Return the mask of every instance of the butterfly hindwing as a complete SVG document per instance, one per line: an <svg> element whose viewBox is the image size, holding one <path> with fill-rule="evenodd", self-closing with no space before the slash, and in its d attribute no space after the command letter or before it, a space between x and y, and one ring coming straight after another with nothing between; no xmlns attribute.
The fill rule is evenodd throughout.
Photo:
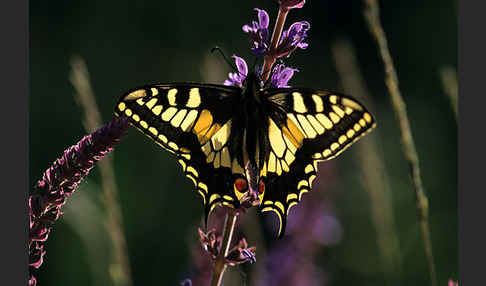
<svg viewBox="0 0 486 286"><path fill-rule="evenodd" d="M286 218L291 207L301 201L302 194L310 190L312 182L316 178L317 162L332 159L338 155L363 135L371 130L375 124L374 119L361 103L350 97L322 90L291 88L264 91L265 95L277 110L269 115L269 123L268 134L270 149L268 158L261 173L265 179L266 191L262 206L262 211L272 211L277 214L281 223L278 235L282 235L285 228Z"/></svg>
<svg viewBox="0 0 486 286"><path fill-rule="evenodd" d="M302 195L310 190L310 187L317 174L316 161L311 158L298 157L295 160L291 167L292 171L288 172L284 172L279 175L277 173L269 172L265 178L266 191L262 205L262 212L273 211L277 216L279 220L279 228L277 233L280 237L285 233L286 221L290 208L297 204L302 199Z"/></svg>
<svg viewBox="0 0 486 286"><path fill-rule="evenodd" d="M205 205L206 217L216 204L221 203L234 207L237 200L232 191L232 183L235 178L244 176L244 171L235 159L235 154L230 154L229 142L233 109L237 105L236 102L241 96L238 88L206 84L163 84L146 86L132 90L121 97L114 112L119 116L127 116L135 127L165 149L177 156L185 174L194 184L198 192L202 197Z"/></svg>

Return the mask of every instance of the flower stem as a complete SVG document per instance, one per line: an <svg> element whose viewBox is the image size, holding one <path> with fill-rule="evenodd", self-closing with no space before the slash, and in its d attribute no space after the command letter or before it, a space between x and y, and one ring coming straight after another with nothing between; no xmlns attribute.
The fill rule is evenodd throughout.
<svg viewBox="0 0 486 286"><path fill-rule="evenodd" d="M264 62L262 70L262 77L263 81L267 81L269 77L271 69L276 60L274 53L276 49L280 39L283 29L286 18L289 10L288 9L280 8L277 17L276 23L273 30L271 42L270 47L268 53L264 57Z"/></svg>
<svg viewBox="0 0 486 286"><path fill-rule="evenodd" d="M214 269L212 277L211 286L220 286L222 281L223 276L227 266L225 262L225 258L229 251L232 238L234 231L238 214L236 210L232 209L228 209L228 212L226 217L224 230L222 243L220 252L217 257L215 262Z"/></svg>
<svg viewBox="0 0 486 286"><path fill-rule="evenodd" d="M385 81L391 97L392 106L400 126L403 149L405 157L409 165L419 219L429 269L430 281L432 286L437 286L435 265L432 250L432 246L428 218L428 200L423 187L420 174L419 159L413 139L405 103L401 95L398 85L398 79L388 47L387 40L379 18L379 8L376 0L364 0L365 4L365 9L364 13L367 24L370 31L377 43L385 69Z"/></svg>

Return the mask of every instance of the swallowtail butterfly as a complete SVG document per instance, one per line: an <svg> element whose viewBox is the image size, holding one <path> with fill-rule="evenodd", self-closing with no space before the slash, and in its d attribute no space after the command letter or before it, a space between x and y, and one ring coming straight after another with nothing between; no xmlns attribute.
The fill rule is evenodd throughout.
<svg viewBox="0 0 486 286"><path fill-rule="evenodd" d="M242 87L208 84L180 83L149 85L134 89L121 96L115 109L115 115L130 117L131 124L162 147L175 155L185 174L193 183L204 202L206 218L217 204L238 207L242 196L250 190L245 169L246 161L256 168L258 194L261 210L275 212L279 219L279 237L285 232L286 219L291 207L301 201L302 195L310 190L312 182L316 177L317 162L334 158L375 126L374 118L355 98L323 90L306 88L262 88L258 74L247 75Z"/></svg>

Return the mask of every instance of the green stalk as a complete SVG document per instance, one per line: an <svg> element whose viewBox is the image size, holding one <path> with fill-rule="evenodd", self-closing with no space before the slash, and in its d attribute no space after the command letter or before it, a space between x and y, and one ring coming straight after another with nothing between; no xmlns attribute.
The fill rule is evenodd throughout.
<svg viewBox="0 0 486 286"><path fill-rule="evenodd" d="M421 230L429 269L430 282L432 286L437 286L435 265L432 250L428 218L428 199L424 191L420 174L419 159L413 139L405 103L401 95L398 85L398 79L388 47L387 40L379 18L379 8L376 0L364 0L365 4L365 9L364 14L368 27L376 42L385 68L385 80L391 99L392 106L400 126L402 145L405 157L409 166L413 187Z"/></svg>

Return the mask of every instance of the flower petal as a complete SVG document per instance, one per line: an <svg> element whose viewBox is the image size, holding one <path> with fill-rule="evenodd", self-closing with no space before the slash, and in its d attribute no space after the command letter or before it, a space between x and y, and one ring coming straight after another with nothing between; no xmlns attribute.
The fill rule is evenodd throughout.
<svg viewBox="0 0 486 286"><path fill-rule="evenodd" d="M256 56L259 56L265 53L268 49L269 33L268 29L269 23L269 17L268 13L264 10L258 8L254 8L258 15L258 21L252 21L251 25L243 25L242 30L249 35L249 40L251 47L251 49Z"/></svg>
<svg viewBox="0 0 486 286"><path fill-rule="evenodd" d="M242 27L242 30L247 33L251 32L253 28L250 26L246 24Z"/></svg>
<svg viewBox="0 0 486 286"><path fill-rule="evenodd" d="M248 73L248 68L246 63L244 59L235 55L232 55L233 59L235 59L235 61L238 71L241 74L239 75L244 75L244 77L246 77Z"/></svg>
<svg viewBox="0 0 486 286"><path fill-rule="evenodd" d="M284 64L277 64L274 68L272 73L271 80L271 87L276 88L288 88L288 82L292 77L295 74L293 73L298 71L298 69L286 67L285 68Z"/></svg>
<svg viewBox="0 0 486 286"><path fill-rule="evenodd" d="M236 66L238 72L230 72L228 75L229 79L225 80L223 84L229 86L235 86L242 87L243 82L245 79L248 73L248 68L246 63L244 59L235 55L231 56L235 61Z"/></svg>
<svg viewBox="0 0 486 286"><path fill-rule="evenodd" d="M289 68L287 67L281 72L280 79L280 83L285 86L287 86L288 81L293 77L295 71L299 71L298 70L293 68Z"/></svg>
<svg viewBox="0 0 486 286"><path fill-rule="evenodd" d="M275 54L277 58L290 56L291 53L298 48L305 49L308 47L308 44L303 42L307 36L307 32L310 28L310 24L306 21L301 21L292 24L288 30L283 31L279 44L276 49Z"/></svg>
<svg viewBox="0 0 486 286"><path fill-rule="evenodd" d="M259 28L264 29L268 28L269 24L269 16L267 12L265 10L257 8L253 8L258 12L259 25Z"/></svg>

